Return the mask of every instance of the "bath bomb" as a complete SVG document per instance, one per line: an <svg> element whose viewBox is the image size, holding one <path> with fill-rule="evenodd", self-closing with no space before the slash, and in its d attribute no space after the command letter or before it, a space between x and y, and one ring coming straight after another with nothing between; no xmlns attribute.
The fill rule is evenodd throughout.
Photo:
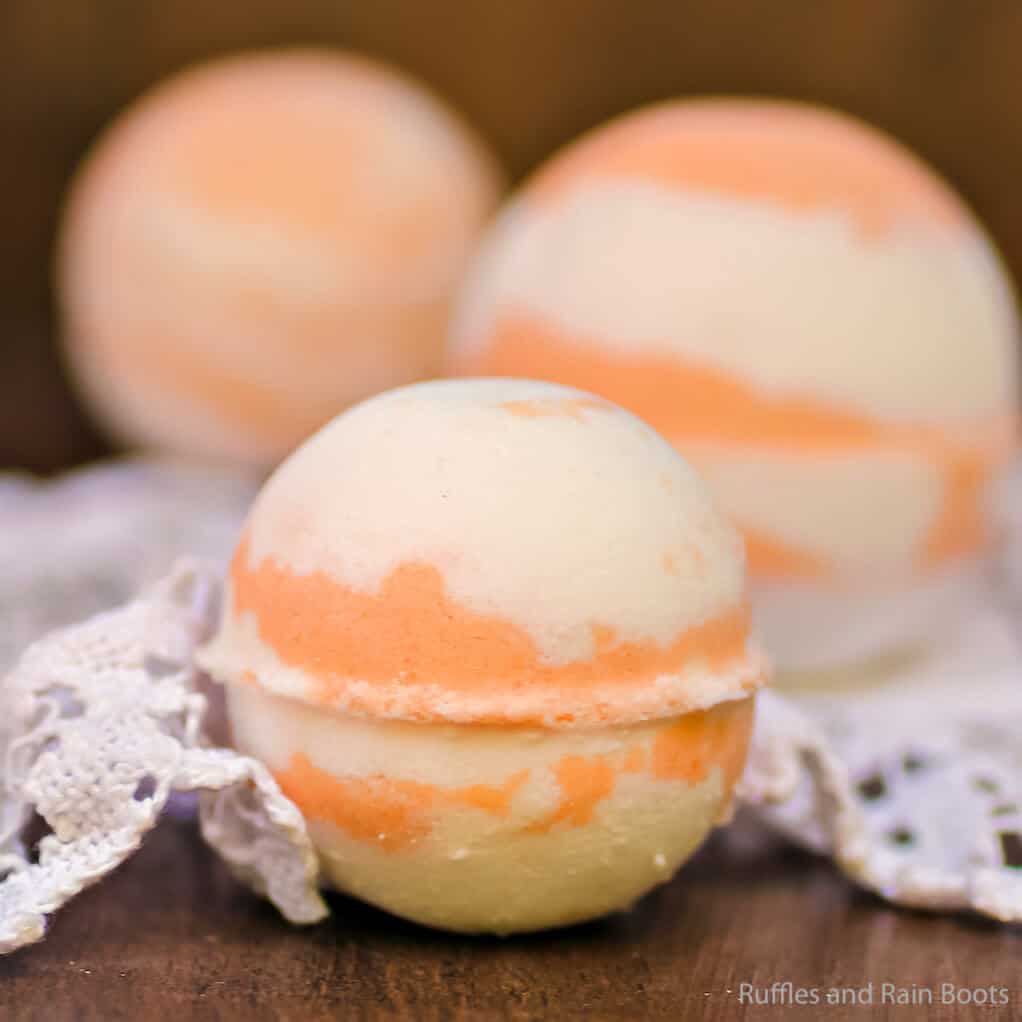
<svg viewBox="0 0 1022 1022"><path fill-rule="evenodd" d="M234 742L266 763L306 818L329 883L408 919L456 931L510 933L573 923L625 907L671 875L728 809L733 786L743 764L763 662L749 636L741 542L684 460L647 425L609 402L572 389L530 381L477 380L422 383L381 395L345 413L301 447L272 476L254 505L230 570L221 626L200 660L213 677L225 683Z"/></svg>
<svg viewBox="0 0 1022 1022"><path fill-rule="evenodd" d="M989 531L984 509L990 488L1015 448L1017 323L1010 284L991 242L959 198L932 171L892 139L844 115L803 105L769 101L718 99L673 102L639 111L596 130L551 159L507 206L483 243L460 299L448 358L453 374L530 376L579 386L614 400L649 421L693 463L745 538L754 607L769 651L779 669L818 671L903 651L937 633L975 587Z"/></svg>
<svg viewBox="0 0 1022 1022"><path fill-rule="evenodd" d="M500 175L493 159L463 122L421 86L386 66L343 53L299 50L249 54L218 60L176 75L128 108L102 136L73 181L59 240L58 288L64 319L66 350L72 374L95 413L116 435L129 443L262 465L274 462L350 404L390 387L437 374L453 292L474 243L499 194Z"/></svg>

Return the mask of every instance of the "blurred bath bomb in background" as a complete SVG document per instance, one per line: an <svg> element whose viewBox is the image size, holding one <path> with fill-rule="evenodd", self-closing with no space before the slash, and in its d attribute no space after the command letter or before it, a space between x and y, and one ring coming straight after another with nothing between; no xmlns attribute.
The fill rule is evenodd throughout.
<svg viewBox="0 0 1022 1022"><path fill-rule="evenodd" d="M621 909L672 875L726 811L744 760L764 664L749 637L742 544L690 467L655 431L611 403L565 388L531 381L475 380L426 382L375 397L340 416L283 462L257 498L232 566L220 630L200 661L226 688L236 745L266 763L306 818L327 878L335 887L411 919L452 930L506 933L574 923Z"/></svg>
<svg viewBox="0 0 1022 1022"><path fill-rule="evenodd" d="M457 312L449 367L456 373L528 376L569 383L608 397L644 417L694 462L745 536L760 624L779 668L812 670L865 659L922 641L974 582L987 534L986 493L1014 448L1016 421L1016 321L1010 284L988 237L950 187L897 142L846 116L801 104L721 99L671 103L635 113L597 130L552 159L508 206L483 245Z"/></svg>
<svg viewBox="0 0 1022 1022"><path fill-rule="evenodd" d="M384 65L341 53L301 50L234 56L186 71L154 89L120 116L100 140L74 180L60 238L58 272L68 356L75 377L96 414L123 440L140 445L261 464L275 461L344 407L382 389L437 373L453 292L484 222L497 200L502 178L493 159L463 122L421 86Z"/></svg>

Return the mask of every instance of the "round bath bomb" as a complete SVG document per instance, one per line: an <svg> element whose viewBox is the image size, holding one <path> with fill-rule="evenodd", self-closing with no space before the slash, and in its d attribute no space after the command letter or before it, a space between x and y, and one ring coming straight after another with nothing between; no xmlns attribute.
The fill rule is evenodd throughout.
<svg viewBox="0 0 1022 1022"><path fill-rule="evenodd" d="M572 923L622 908L670 876L726 811L744 761L762 663L749 639L741 540L714 508L702 482L668 444L638 419L602 399L551 384L482 379L419 384L376 397L341 416L292 455L266 484L251 513L231 567L221 628L202 655L203 666L224 683L237 747L263 760L307 819L327 879L338 888L407 918L456 931L509 933Z"/></svg>
<svg viewBox="0 0 1022 1022"><path fill-rule="evenodd" d="M641 111L600 128L553 158L507 207L482 246L460 301L448 363L455 374L528 376L577 385L614 400L649 421L694 464L745 538L756 611L765 641L778 669L816 671L906 650L934 634L974 588L988 532L984 509L989 488L1014 449L1016 425L1016 322L1010 283L987 236L957 196L929 169L894 141L845 115L796 104L721 99L675 102Z"/></svg>
<svg viewBox="0 0 1022 1022"><path fill-rule="evenodd" d="M114 433L134 444L258 464L273 463L347 406L383 389L437 374L454 289L474 243L499 194L500 175L491 156L461 121L421 86L385 66L358 57L325 51L281 51L230 57L184 72L156 88L121 115L99 141L73 181L59 245L58 282L70 368L93 409Z"/></svg>

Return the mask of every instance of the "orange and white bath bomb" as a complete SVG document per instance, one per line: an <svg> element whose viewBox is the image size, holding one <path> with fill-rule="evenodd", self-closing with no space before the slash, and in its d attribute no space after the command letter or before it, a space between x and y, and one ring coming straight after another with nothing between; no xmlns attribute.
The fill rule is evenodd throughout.
<svg viewBox="0 0 1022 1022"><path fill-rule="evenodd" d="M280 466L254 505L231 568L221 628L201 657L206 670L225 683L237 747L263 760L307 820L330 884L409 919L457 931L510 933L572 923L621 909L670 876L727 810L745 754L762 664L748 636L741 543L691 469L650 427L608 402L568 388L524 381L484 380L422 383L379 396L343 414Z"/></svg>
<svg viewBox="0 0 1022 1022"><path fill-rule="evenodd" d="M1010 284L990 240L960 200L932 171L891 139L849 117L803 105L723 99L668 103L627 116L592 133L553 158L511 202L484 243L460 301L449 360L454 373L537 377L575 385L608 397L649 421L693 463L745 537L756 610L770 653L780 669L816 669L858 662L924 641L965 597L988 538L983 503L1015 444L1017 327Z"/></svg>
<svg viewBox="0 0 1022 1022"><path fill-rule="evenodd" d="M437 374L453 291L477 237L498 196L501 177L492 158L463 122L421 86L383 65L341 53L297 50L230 57L186 71L154 89L122 114L99 141L73 183L60 237L58 279L70 367L90 405L111 430L130 443L260 464L276 461L343 408L378 391Z"/></svg>

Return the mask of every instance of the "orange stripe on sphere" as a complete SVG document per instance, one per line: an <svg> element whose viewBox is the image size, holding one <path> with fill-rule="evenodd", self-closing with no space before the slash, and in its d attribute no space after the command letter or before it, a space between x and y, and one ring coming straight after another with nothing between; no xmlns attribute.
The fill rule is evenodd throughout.
<svg viewBox="0 0 1022 1022"><path fill-rule="evenodd" d="M364 778L352 777L339 778L317 767L302 753L295 753L286 768L274 774L283 792L308 818L330 821L356 840L376 845L385 852L405 851L432 832L434 810L462 805L502 817L508 816L512 799L528 778L528 770L519 771L499 786L479 784L459 789L449 789L425 783L392 778L379 774Z"/></svg>
<svg viewBox="0 0 1022 1022"><path fill-rule="evenodd" d="M614 405L601 399L592 397L576 397L572 398L516 400L502 402L500 408L517 417L529 419L559 417L570 418L580 422L585 421L585 412L605 412L614 410Z"/></svg>
<svg viewBox="0 0 1022 1022"><path fill-rule="evenodd" d="M307 818L332 822L355 840L377 845L384 852L394 852L404 850L426 837L432 831L432 820L429 811L434 805L435 793L433 786L379 775L367 778L337 778L313 765L303 753L296 753L285 770L277 771L274 775L283 792Z"/></svg>
<svg viewBox="0 0 1022 1022"><path fill-rule="evenodd" d="M739 777L744 766L754 721L754 700L746 699L739 702L721 704L708 710L689 713L678 718L677 722L660 734L654 744L652 759L652 773L655 778L667 780L685 780L694 785L705 780L714 765L722 770L725 789L729 791Z"/></svg>
<svg viewBox="0 0 1022 1022"><path fill-rule="evenodd" d="M535 377L592 391L640 415L684 453L686 443L712 444L742 450L772 450L805 455L853 451L901 451L922 459L943 474L946 501L932 535L925 540L920 562L927 568L979 549L985 539L981 505L983 489L994 470L1006 461L1015 448L1015 423L1008 419L985 422L953 433L950 428L884 422L863 414L833 408L810 398L769 396L721 368L694 364L677 355L611 352L592 339L573 335L535 317L506 315L497 322L485 346L466 354L455 368L459 373ZM832 570L813 554L782 543L778 538L752 532L746 535L751 570L761 578L819 578Z"/></svg>
<svg viewBox="0 0 1022 1022"><path fill-rule="evenodd" d="M459 692L474 692L499 683L519 691L527 689L578 690L596 684L642 685L666 674L676 675L695 663L719 669L744 657L749 627L749 609L743 605L683 632L667 647L648 641L620 641L611 627L596 623L591 626L596 651L591 659L559 665L546 664L532 636L510 620L473 611L454 601L447 592L440 571L429 563L405 562L386 576L377 592L359 592L323 572L298 574L269 557L252 567L248 541L243 538L232 562L234 614L253 613L260 637L286 665L304 671L318 682L322 701L336 703L350 681L436 686Z"/></svg>
<svg viewBox="0 0 1022 1022"><path fill-rule="evenodd" d="M991 469L977 460L960 459L948 466L945 472L945 492L942 511L927 540L924 555L927 564L937 565L980 548L985 541L988 529L983 517L983 495Z"/></svg>
<svg viewBox="0 0 1022 1022"><path fill-rule="evenodd" d="M498 785L479 784L457 789L376 774L368 777L338 777L316 766L302 753L295 753L286 768L274 774L283 791L308 819L329 821L354 839L389 853L407 851L432 833L438 813L466 806L504 819L509 816L512 799L530 778L528 768L517 772ZM753 721L754 699L746 699L682 716L655 739L651 758L639 743L622 756L565 756L551 766L560 790L559 801L551 812L523 828L526 833L541 834L556 826L577 827L590 823L597 806L611 796L619 776L647 771L654 780L703 783L714 767L720 768L725 791L730 791L743 768Z"/></svg>
<svg viewBox="0 0 1022 1022"><path fill-rule="evenodd" d="M499 786L478 784L455 790L452 794L453 800L467 806L489 812L500 817L508 817L512 800L528 779L529 771L525 769L514 774Z"/></svg>
<svg viewBox="0 0 1022 1022"><path fill-rule="evenodd" d="M560 823L573 827L582 826L590 822L596 806L611 795L615 786L616 772L605 757L587 757L573 755L563 757L554 767L554 773L562 792L560 800L553 812L529 825L527 829L529 833L543 833Z"/></svg>
<svg viewBox="0 0 1022 1022"><path fill-rule="evenodd" d="M239 373L232 373L209 362L201 355L167 338L144 345L126 345L121 335L109 335L96 331L92 342L108 373L116 373L140 392L151 387L179 396L229 427L242 429L260 445L276 448L287 442L296 443L322 426L331 417L317 405L296 401L287 394Z"/></svg>
<svg viewBox="0 0 1022 1022"><path fill-rule="evenodd" d="M849 117L796 104L715 100L665 105L624 118L580 141L542 170L527 188L528 197L542 203L555 202L589 180L640 179L668 188L768 203L799 213L835 210L849 215L863 236L879 236L905 221L954 230L971 225L971 217L962 203L919 159L895 141Z"/></svg>
<svg viewBox="0 0 1022 1022"><path fill-rule="evenodd" d="M827 578L830 573L829 566L822 558L747 526L741 527L745 544L747 568L751 576L762 579L775 578L810 581Z"/></svg>

